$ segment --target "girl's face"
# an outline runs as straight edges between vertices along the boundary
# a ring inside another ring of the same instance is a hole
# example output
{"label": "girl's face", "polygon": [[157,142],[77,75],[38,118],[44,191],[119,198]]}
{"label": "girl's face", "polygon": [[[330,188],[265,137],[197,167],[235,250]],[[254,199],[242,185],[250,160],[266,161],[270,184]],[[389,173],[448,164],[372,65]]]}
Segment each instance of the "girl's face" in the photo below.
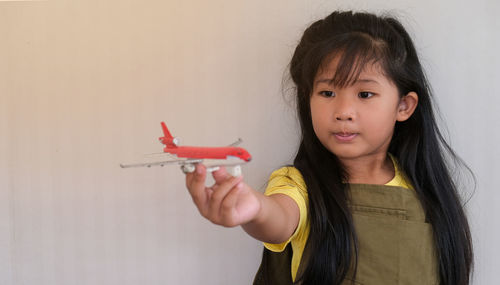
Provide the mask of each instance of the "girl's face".
{"label": "girl's face", "polygon": [[377,64],[366,66],[355,83],[343,88],[336,88],[330,81],[334,77],[338,60],[338,55],[322,69],[320,68],[315,76],[313,90],[310,99],[310,104],[313,127],[316,135],[325,147],[341,159],[353,159],[376,154],[386,154],[392,137],[396,121],[408,119],[401,116],[401,109],[408,106],[400,98],[397,88],[392,82],[381,73]]}

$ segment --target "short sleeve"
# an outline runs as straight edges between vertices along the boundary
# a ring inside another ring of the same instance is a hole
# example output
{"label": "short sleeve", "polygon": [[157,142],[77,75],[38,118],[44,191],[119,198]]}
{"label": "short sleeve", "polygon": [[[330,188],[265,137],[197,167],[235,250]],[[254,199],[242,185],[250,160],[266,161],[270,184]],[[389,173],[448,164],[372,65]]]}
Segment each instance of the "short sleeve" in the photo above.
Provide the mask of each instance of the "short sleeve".
{"label": "short sleeve", "polygon": [[283,194],[288,196],[293,199],[298,206],[299,210],[299,222],[297,228],[289,239],[283,243],[277,244],[264,243],[264,246],[268,249],[275,252],[282,252],[290,242],[295,239],[302,239],[306,232],[306,228],[308,197],[305,183],[301,174],[295,167],[283,167],[273,172],[270,177],[265,193],[266,196],[277,194]]}

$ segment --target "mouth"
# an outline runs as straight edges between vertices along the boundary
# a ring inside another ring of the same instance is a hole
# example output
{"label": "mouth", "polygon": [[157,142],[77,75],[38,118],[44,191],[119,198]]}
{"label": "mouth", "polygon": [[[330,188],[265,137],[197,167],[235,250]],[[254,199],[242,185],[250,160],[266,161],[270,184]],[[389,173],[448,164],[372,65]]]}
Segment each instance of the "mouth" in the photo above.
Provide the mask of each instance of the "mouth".
{"label": "mouth", "polygon": [[335,138],[339,141],[342,142],[349,142],[353,140],[358,134],[357,133],[341,132],[337,132],[339,133],[334,133]]}

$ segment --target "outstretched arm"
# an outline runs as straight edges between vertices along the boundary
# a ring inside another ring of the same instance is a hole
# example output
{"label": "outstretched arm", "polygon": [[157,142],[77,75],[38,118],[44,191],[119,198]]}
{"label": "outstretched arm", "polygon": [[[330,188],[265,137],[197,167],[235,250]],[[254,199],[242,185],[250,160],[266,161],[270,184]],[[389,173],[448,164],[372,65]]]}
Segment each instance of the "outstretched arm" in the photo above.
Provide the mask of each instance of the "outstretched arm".
{"label": "outstretched arm", "polygon": [[273,243],[280,243],[286,241],[294,233],[299,221],[299,208],[292,198],[282,194],[279,194],[267,196],[253,189],[243,182],[243,176],[233,177],[223,168],[212,173],[216,183],[210,187],[205,187],[206,173],[205,165],[197,164],[195,172],[186,174],[186,185],[201,215],[215,224],[230,227],[241,225],[245,231],[253,237],[264,242]]}

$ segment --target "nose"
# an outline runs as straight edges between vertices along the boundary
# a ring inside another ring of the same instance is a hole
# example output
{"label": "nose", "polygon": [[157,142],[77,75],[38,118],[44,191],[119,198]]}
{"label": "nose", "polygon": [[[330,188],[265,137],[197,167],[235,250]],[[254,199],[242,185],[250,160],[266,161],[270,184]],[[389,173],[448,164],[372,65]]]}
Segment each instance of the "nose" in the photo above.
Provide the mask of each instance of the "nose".
{"label": "nose", "polygon": [[352,102],[350,102],[350,100],[346,98],[341,98],[341,96],[340,96],[338,97],[337,98],[337,102],[334,115],[336,120],[339,121],[353,121],[354,117],[354,111]]}
{"label": "nose", "polygon": [[348,121],[352,121],[353,119],[353,118],[352,114],[348,113],[340,113],[342,114],[337,114],[336,116],[336,120],[341,121],[347,120]]}

